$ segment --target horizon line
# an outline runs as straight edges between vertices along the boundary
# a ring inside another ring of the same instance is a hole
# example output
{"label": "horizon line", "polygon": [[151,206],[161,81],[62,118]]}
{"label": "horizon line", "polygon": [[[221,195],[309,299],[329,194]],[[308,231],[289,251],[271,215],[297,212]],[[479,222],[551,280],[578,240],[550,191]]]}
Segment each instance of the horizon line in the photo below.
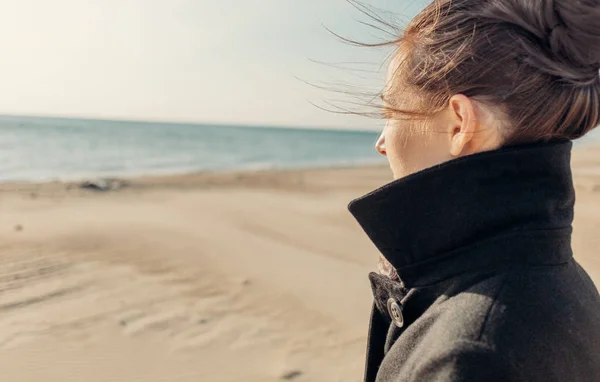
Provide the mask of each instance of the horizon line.
{"label": "horizon line", "polygon": [[94,121],[120,122],[133,123],[160,124],[169,124],[189,126],[238,127],[284,129],[311,130],[332,131],[367,132],[375,132],[379,131],[378,129],[360,128],[349,127],[325,126],[321,127],[317,126],[284,125],[270,124],[244,123],[234,122],[219,122],[183,120],[151,119],[144,119],[121,117],[103,117],[87,116],[65,115],[37,114],[0,113],[0,118],[32,118],[55,119],[71,120]]}

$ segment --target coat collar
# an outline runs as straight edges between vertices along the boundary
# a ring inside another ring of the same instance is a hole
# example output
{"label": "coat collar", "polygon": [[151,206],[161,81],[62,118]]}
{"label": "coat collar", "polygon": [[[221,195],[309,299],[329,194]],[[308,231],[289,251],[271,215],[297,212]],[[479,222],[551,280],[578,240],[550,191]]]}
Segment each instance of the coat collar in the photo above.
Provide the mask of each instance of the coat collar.
{"label": "coat collar", "polygon": [[397,180],[351,202],[348,208],[381,253],[396,269],[400,278],[407,286],[431,282],[476,268],[513,261],[536,264],[565,263],[571,258],[570,236],[575,197],[570,166],[571,142],[553,142],[510,147],[456,159]]}

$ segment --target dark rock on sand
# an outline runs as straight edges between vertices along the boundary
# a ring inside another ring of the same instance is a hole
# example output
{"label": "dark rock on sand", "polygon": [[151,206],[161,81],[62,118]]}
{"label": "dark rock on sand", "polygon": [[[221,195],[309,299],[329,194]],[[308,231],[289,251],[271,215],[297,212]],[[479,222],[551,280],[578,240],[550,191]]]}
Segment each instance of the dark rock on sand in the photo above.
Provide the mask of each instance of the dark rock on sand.
{"label": "dark rock on sand", "polygon": [[79,188],[97,191],[104,191],[102,192],[111,191],[116,191],[126,186],[128,184],[124,181],[119,179],[99,179],[97,180],[85,181],[79,185]]}
{"label": "dark rock on sand", "polygon": [[286,380],[291,380],[295,379],[299,377],[303,374],[302,372],[297,370],[295,370],[287,372],[281,376],[281,379]]}

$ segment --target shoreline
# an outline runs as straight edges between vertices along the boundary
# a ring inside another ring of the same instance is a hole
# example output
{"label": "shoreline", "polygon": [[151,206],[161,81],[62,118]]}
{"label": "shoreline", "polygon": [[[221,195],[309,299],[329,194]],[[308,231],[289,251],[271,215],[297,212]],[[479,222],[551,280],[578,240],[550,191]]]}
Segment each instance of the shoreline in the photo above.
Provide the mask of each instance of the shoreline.
{"label": "shoreline", "polygon": [[[36,186],[48,184],[68,184],[75,185],[84,182],[106,179],[123,181],[125,183],[135,183],[139,180],[152,179],[160,179],[194,177],[222,177],[255,174],[297,172],[344,169],[366,167],[377,167],[388,166],[383,158],[367,159],[320,163],[307,163],[295,165],[279,165],[252,166],[237,168],[210,169],[208,170],[176,169],[123,173],[115,172],[115,173],[68,176],[38,179],[10,179],[0,180],[0,191],[12,186]],[[583,141],[575,141],[573,148],[573,157],[577,158],[582,153],[600,149],[600,127],[597,133],[599,137]],[[588,173],[600,175],[600,161],[597,161],[598,168],[590,168],[589,162],[587,168]],[[583,156],[589,157],[589,153]]]}
{"label": "shoreline", "polygon": [[294,166],[250,166],[247,168],[227,169],[205,170],[170,170],[151,172],[145,172],[126,174],[100,174],[87,176],[59,177],[40,179],[12,179],[0,180],[0,187],[7,185],[27,185],[25,184],[37,185],[58,183],[65,184],[77,184],[82,182],[103,179],[108,179],[121,180],[127,182],[150,178],[154,179],[158,179],[174,177],[193,177],[198,176],[213,175],[217,176],[222,175],[226,176],[231,175],[263,173],[304,172],[302,171],[346,169],[360,167],[376,167],[387,166],[387,163],[382,159],[375,160],[353,161],[347,161],[336,163],[310,164],[305,164]]}
{"label": "shoreline", "polygon": [[[293,179],[297,180],[307,175],[314,174],[335,172],[339,171],[343,173],[356,170],[367,171],[371,169],[379,173],[386,169],[389,173],[389,182],[393,179],[387,163],[374,163],[377,161],[365,161],[363,162],[299,166],[293,167],[223,170],[189,171],[177,171],[153,174],[136,174],[121,176],[103,175],[70,179],[26,180],[12,180],[0,181],[0,192],[23,192],[49,189],[58,190],[63,188],[67,191],[72,191],[80,188],[83,183],[105,180],[113,180],[121,182],[123,187],[113,191],[123,191],[131,189],[165,188],[183,186],[190,188],[233,187],[276,187]],[[572,164],[575,182],[582,177],[600,177],[600,156],[593,155],[600,149],[600,142],[588,142],[573,149]],[[579,183],[590,183],[585,180]],[[278,178],[284,178],[282,183]]]}
{"label": "shoreline", "polygon": [[68,192],[78,191],[93,192],[95,190],[86,190],[81,187],[86,182],[97,180],[112,180],[122,182],[122,186],[115,190],[105,190],[109,192],[120,192],[150,189],[206,189],[218,187],[267,188],[288,188],[292,186],[296,187],[302,184],[303,178],[313,176],[324,176],[334,173],[343,173],[357,171],[364,172],[375,171],[376,173],[389,172],[391,182],[391,172],[386,164],[346,164],[338,166],[332,165],[319,167],[224,171],[211,171],[187,173],[174,173],[162,175],[146,175],[126,177],[109,177],[87,178],[72,181],[66,180],[0,182],[0,192],[8,192],[57,191],[62,190]]}

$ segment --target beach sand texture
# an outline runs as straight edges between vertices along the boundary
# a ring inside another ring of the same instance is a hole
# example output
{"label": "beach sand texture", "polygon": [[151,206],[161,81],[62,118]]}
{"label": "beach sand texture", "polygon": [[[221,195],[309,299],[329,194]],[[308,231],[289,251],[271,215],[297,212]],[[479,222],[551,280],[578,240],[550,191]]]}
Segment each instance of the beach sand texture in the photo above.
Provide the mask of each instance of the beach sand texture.
{"label": "beach sand texture", "polygon": [[[130,186],[115,192],[95,192],[57,183],[0,185],[0,380],[13,382],[116,381],[217,381],[361,381],[371,296],[367,275],[377,264],[377,251],[345,208],[350,200],[389,181],[390,171],[382,166],[335,169],[260,172],[251,174],[209,174],[136,179]],[[586,268],[596,283],[600,283],[600,157],[597,146],[578,149],[573,159],[578,201],[573,245],[577,260]]]}

